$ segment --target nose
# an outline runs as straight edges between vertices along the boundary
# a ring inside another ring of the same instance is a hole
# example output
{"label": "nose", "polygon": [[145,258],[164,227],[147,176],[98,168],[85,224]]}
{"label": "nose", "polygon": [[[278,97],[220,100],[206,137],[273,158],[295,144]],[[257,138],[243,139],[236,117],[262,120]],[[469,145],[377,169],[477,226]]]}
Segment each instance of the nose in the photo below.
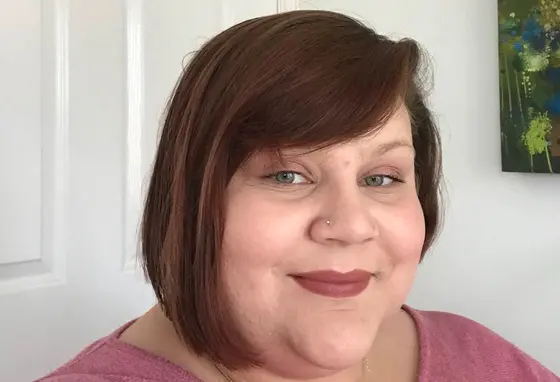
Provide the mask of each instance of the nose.
{"label": "nose", "polygon": [[332,192],[330,196],[325,198],[321,212],[311,223],[310,228],[310,235],[311,239],[321,244],[330,245],[346,246],[363,244],[376,239],[379,234],[379,227],[373,211],[372,202],[361,191],[357,185],[356,187],[344,192]]}

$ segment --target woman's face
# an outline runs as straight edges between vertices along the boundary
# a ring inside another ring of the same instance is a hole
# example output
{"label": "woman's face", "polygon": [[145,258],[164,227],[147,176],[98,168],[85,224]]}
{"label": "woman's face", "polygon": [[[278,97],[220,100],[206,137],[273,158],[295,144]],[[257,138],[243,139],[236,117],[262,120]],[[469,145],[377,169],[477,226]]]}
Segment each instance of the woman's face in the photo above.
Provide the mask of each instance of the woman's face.
{"label": "woman's face", "polygon": [[284,152],[281,160],[275,153],[260,152],[235,174],[228,188],[227,213],[224,241],[223,277],[234,312],[247,336],[262,352],[267,367],[272,370],[303,370],[315,367],[332,370],[342,369],[356,363],[367,354],[382,322],[400,309],[411,287],[420,257],[425,235],[423,213],[417,196],[410,119],[403,106],[378,132],[369,137],[310,153],[294,150]]}

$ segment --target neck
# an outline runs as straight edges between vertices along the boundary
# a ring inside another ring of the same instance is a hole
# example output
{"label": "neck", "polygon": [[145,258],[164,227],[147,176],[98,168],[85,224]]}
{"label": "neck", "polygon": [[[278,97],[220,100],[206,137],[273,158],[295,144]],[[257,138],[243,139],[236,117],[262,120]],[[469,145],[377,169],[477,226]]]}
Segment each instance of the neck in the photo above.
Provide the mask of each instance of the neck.
{"label": "neck", "polygon": [[255,382],[259,381],[276,382],[306,382],[366,382],[371,380],[371,372],[368,359],[366,357],[361,363],[345,370],[336,372],[328,371],[323,371],[322,376],[309,379],[295,379],[287,377],[283,377],[264,368],[234,373],[229,371],[222,366],[216,364],[215,368],[224,381],[229,382]]}
{"label": "neck", "polygon": [[[156,307],[140,319],[121,336],[122,340],[164,358],[190,372],[202,380],[229,382],[338,382],[363,382],[372,381],[374,375],[376,381],[414,381],[416,376],[418,360],[418,345],[415,325],[410,316],[402,310],[379,328],[378,334],[372,348],[364,362],[359,362],[355,365],[342,371],[337,371],[321,369],[316,366],[310,366],[304,375],[294,376],[282,375],[281,368],[266,367],[255,369],[234,372],[224,371],[227,377],[221,374],[214,364],[206,359],[198,357],[185,347],[178,337],[172,325],[164,316],[160,309]],[[290,365],[294,362],[281,362]],[[271,355],[269,359],[278,358]]]}

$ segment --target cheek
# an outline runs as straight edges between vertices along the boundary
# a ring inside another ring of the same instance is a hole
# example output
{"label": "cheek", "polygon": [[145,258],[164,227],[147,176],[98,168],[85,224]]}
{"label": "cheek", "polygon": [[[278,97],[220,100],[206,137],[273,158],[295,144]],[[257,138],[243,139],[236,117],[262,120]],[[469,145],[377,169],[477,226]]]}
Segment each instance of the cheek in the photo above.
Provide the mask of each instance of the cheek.
{"label": "cheek", "polygon": [[232,294],[240,294],[234,297],[242,305],[251,309],[258,307],[265,310],[272,308],[282,291],[282,282],[287,274],[298,262],[297,256],[286,256],[298,253],[297,248],[301,246],[305,224],[304,211],[297,209],[289,209],[290,213],[285,213],[289,207],[282,203],[271,201],[270,197],[264,198],[257,192],[245,190],[229,199],[226,214],[226,223],[224,232],[222,257],[224,281]]}
{"label": "cheek", "polygon": [[425,230],[424,215],[419,200],[414,196],[404,201],[397,207],[392,209],[389,216],[386,217],[386,223],[384,229],[385,238],[392,250],[390,250],[393,256],[395,262],[409,262],[417,265],[421,257],[421,253],[425,238]]}
{"label": "cheek", "polygon": [[273,268],[286,261],[286,255],[301,239],[301,230],[302,220],[297,213],[286,213],[286,209],[282,206],[262,200],[249,194],[248,196],[240,196],[231,200],[228,206],[226,217],[226,224],[224,234],[224,261],[231,263],[238,263],[250,272],[253,267],[266,269]]}
{"label": "cheek", "polygon": [[286,214],[286,209],[266,201],[247,191],[231,198],[228,203],[222,250],[222,277],[235,315],[239,317],[243,330],[253,337],[257,337],[269,332],[276,321],[280,320],[282,288],[286,272],[293,267],[293,263],[297,260],[285,255],[294,253],[300,241],[302,219],[295,213]]}
{"label": "cheek", "polygon": [[414,280],[420,259],[425,237],[425,228],[423,211],[419,202],[415,197],[398,207],[393,209],[391,215],[387,217],[383,232],[384,236],[383,245],[388,256],[390,273],[387,280],[389,284],[391,297],[395,301],[397,301],[399,305],[405,301]]}

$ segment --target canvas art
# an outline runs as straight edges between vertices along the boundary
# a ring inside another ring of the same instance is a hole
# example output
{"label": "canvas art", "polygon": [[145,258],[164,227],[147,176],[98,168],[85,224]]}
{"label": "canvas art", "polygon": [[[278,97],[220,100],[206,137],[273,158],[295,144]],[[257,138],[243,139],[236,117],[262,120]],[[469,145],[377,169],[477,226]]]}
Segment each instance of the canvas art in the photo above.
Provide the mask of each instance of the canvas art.
{"label": "canvas art", "polygon": [[498,0],[499,18],[499,58],[500,110],[502,169],[507,172],[560,173],[560,0]]}

